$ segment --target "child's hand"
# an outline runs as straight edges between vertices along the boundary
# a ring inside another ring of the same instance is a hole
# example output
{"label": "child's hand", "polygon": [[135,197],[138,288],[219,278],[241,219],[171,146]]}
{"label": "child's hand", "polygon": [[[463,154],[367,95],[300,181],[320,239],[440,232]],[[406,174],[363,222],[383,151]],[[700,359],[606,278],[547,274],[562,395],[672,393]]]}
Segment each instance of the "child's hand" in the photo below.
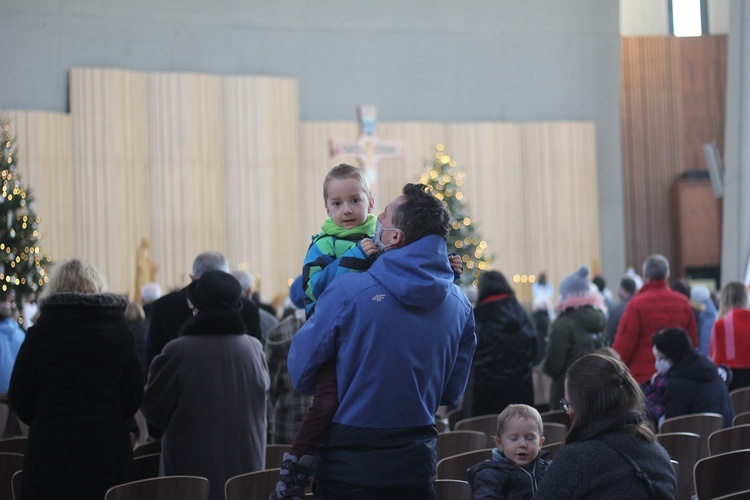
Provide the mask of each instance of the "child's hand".
{"label": "child's hand", "polygon": [[368,238],[363,238],[361,241],[361,246],[364,253],[369,257],[376,256],[379,252],[378,248],[372,240]]}
{"label": "child's hand", "polygon": [[459,275],[462,273],[463,269],[462,260],[461,262],[461,257],[455,254],[448,255],[450,265],[454,272]]}

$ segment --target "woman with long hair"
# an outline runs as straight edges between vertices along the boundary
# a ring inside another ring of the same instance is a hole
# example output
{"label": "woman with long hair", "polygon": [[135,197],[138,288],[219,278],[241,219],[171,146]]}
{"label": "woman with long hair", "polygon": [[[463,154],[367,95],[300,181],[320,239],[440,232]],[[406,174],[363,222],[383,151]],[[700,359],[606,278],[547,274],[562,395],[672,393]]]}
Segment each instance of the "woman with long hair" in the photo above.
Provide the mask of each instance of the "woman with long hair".
{"label": "woman with long hair", "polygon": [[13,369],[8,396],[12,407],[22,421],[30,426],[23,470],[23,499],[102,499],[108,488],[133,479],[133,459],[130,435],[126,422],[138,409],[143,395],[143,376],[134,341],[124,316],[128,300],[123,297],[106,292],[106,281],[92,265],[82,259],[73,259],[57,265],[41,297],[39,318],[27,333]]}
{"label": "woman with long hair", "polygon": [[471,412],[465,416],[475,416],[499,413],[509,404],[522,404],[533,405],[532,366],[536,351],[536,330],[522,306],[518,303],[514,292],[504,275],[497,271],[486,271],[479,276],[477,303],[474,313],[476,326],[477,346],[473,361],[467,402]]}
{"label": "woman with long hair", "polygon": [[568,368],[565,383],[565,397],[560,402],[561,407],[569,414],[572,424],[563,448],[556,456],[535,497],[541,499],[590,498],[625,499],[639,498],[668,499],[674,498],[676,487],[675,473],[667,453],[655,440],[655,435],[646,416],[643,393],[623,363],[612,357],[592,352],[581,357]]}
{"label": "woman with long hair", "polygon": [[728,388],[729,391],[743,387],[750,386],[750,312],[747,308],[748,302],[748,295],[746,286],[740,282],[736,281],[727,283],[721,291],[719,318],[714,325],[711,334],[709,349],[709,356],[716,365],[725,364],[731,368],[733,376]]}

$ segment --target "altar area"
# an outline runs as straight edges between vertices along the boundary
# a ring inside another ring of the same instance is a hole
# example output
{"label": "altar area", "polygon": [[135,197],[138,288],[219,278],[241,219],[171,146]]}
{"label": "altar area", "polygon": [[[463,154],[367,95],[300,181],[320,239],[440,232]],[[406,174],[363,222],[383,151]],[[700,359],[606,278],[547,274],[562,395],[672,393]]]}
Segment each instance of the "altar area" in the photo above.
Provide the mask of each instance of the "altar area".
{"label": "altar area", "polygon": [[[300,272],[302,259],[310,239],[325,218],[322,195],[322,180],[332,165],[345,161],[358,165],[356,157],[331,159],[329,141],[357,137],[359,128],[354,109],[348,122],[303,122],[299,120],[298,81],[288,78],[257,76],[221,76],[193,73],[150,73],[116,69],[76,68],[69,72],[70,113],[0,110],[0,115],[10,120],[11,136],[16,138],[17,165],[25,183],[35,194],[35,211],[41,218],[42,245],[56,262],[76,255],[88,258],[107,276],[112,292],[134,294],[137,249],[142,239],[151,242],[151,258],[158,267],[157,280],[165,290],[186,285],[194,256],[205,249],[224,252],[233,268],[249,268],[261,279],[260,291],[265,301],[286,293],[286,283]],[[591,122],[485,122],[467,123],[391,122],[383,115],[377,127],[378,138],[403,143],[403,158],[383,158],[378,164],[378,204],[381,208],[397,195],[405,182],[417,182],[435,153],[435,145],[441,143],[466,173],[464,199],[493,259],[492,267],[510,276],[545,271],[553,284],[583,264],[595,267],[600,259],[595,125]]]}

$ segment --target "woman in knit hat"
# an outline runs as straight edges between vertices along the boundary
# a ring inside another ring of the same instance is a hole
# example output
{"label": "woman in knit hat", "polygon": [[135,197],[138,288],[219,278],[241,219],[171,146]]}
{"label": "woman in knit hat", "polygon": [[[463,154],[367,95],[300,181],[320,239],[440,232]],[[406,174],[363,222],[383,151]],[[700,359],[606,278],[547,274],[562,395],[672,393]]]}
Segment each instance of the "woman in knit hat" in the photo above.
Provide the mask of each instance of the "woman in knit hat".
{"label": "woman in knit hat", "polygon": [[595,351],[604,345],[604,330],[606,326],[606,317],[603,311],[603,297],[589,281],[589,268],[583,265],[579,270],[562,280],[559,291],[558,315],[550,326],[546,356],[542,364],[542,371],[552,378],[549,401],[550,410],[560,409],[559,401],[564,395],[564,383],[566,371],[572,363],[585,354]]}
{"label": "woman in knit hat", "polygon": [[169,342],[151,364],[141,410],[149,423],[164,429],[160,470],[161,475],[194,475],[208,478],[210,482],[210,500],[223,500],[225,481],[236,474],[264,470],[267,427],[266,404],[270,382],[267,366],[261,344],[257,339],[246,334],[246,326],[238,312],[242,309],[241,286],[236,278],[224,271],[206,271],[187,287],[188,300],[194,316],[185,323],[178,338]]}

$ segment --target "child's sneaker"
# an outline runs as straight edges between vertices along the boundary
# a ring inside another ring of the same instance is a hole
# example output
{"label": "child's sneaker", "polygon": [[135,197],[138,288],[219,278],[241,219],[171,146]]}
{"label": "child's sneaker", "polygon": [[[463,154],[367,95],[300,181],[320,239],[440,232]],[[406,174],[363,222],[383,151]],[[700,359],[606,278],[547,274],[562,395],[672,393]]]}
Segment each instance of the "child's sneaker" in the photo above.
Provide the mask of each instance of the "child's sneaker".
{"label": "child's sneaker", "polygon": [[304,455],[298,460],[296,456],[289,453],[285,453],[282,462],[280,474],[280,479],[276,486],[275,490],[271,495],[270,500],[302,500],[305,496],[305,490],[309,485],[310,482],[309,477],[312,472],[313,457],[310,455]]}

